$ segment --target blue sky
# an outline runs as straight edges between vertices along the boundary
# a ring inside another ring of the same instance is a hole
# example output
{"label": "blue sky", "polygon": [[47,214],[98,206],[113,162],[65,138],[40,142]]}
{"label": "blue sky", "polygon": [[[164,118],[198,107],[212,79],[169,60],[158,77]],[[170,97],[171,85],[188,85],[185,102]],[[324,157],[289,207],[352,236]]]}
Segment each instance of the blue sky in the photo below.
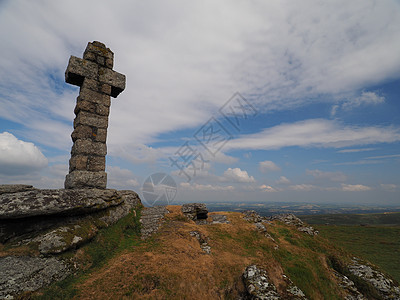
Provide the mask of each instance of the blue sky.
{"label": "blue sky", "polygon": [[[400,205],[400,3],[396,1],[217,1],[114,1],[112,5],[105,1],[3,1],[0,8],[0,183],[26,183],[41,188],[61,188],[68,170],[74,105],[80,88],[64,83],[64,74],[70,54],[81,58],[87,42],[97,40],[106,44],[115,54],[114,70],[127,75],[127,89],[112,102],[107,143],[108,147],[107,168],[109,188],[140,190],[147,177],[156,172],[165,172],[173,177],[178,187],[176,202],[211,201],[258,202],[295,201],[318,203]],[[234,114],[225,118],[221,112]]]}

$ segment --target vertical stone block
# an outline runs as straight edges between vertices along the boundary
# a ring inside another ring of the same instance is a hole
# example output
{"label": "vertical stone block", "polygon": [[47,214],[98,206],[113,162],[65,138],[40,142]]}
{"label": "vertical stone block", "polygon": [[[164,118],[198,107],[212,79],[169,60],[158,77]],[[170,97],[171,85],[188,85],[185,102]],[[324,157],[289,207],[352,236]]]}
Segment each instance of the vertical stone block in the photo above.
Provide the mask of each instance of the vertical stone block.
{"label": "vertical stone block", "polygon": [[65,188],[95,188],[106,189],[107,177],[105,171],[105,157],[107,153],[106,140],[107,136],[108,118],[111,101],[110,96],[115,97],[125,89],[125,75],[113,71],[113,60],[114,56],[113,52],[102,43],[96,41],[88,44],[83,55],[83,59],[71,56],[65,75],[66,82],[80,86],[80,92],[74,112],[76,115],[74,122],[74,129],[71,136],[74,143],[71,152],[71,158],[69,162],[70,169],[65,181]]}

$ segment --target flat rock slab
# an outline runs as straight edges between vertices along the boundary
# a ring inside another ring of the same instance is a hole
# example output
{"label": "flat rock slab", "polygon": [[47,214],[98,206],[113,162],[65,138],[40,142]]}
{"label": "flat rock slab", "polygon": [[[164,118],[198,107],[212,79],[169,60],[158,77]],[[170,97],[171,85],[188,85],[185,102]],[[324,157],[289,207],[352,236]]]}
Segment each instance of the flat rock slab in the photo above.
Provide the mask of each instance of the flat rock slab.
{"label": "flat rock slab", "polygon": [[8,184],[6,185],[0,185],[0,195],[4,194],[9,193],[23,192],[31,190],[35,190],[35,189],[32,185],[16,184]]}
{"label": "flat rock slab", "polygon": [[0,220],[25,218],[29,217],[51,215],[55,215],[84,214],[104,209],[113,206],[119,205],[123,200],[116,190],[110,189],[105,190],[99,189],[75,189],[67,190],[63,189],[47,190],[34,190],[12,193],[4,193],[0,195]]}
{"label": "flat rock slab", "polygon": [[54,258],[46,258],[23,256],[20,257],[12,256],[0,258],[0,299],[13,299],[12,297],[24,292],[30,291],[34,291],[44,286],[48,285],[55,280],[63,280],[70,272],[63,262]]}

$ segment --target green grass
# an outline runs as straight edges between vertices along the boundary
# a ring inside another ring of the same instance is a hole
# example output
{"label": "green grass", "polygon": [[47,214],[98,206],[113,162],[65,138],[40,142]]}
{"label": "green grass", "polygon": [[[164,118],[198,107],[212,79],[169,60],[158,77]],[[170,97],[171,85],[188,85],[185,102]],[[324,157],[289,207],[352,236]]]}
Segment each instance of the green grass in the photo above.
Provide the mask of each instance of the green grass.
{"label": "green grass", "polygon": [[310,224],[318,224],[341,225],[361,225],[388,226],[400,226],[400,213],[375,213],[373,214],[338,214],[316,215],[309,215],[299,216],[302,220]]}
{"label": "green grass", "polygon": [[400,281],[400,227],[366,226],[340,226],[318,225],[317,228],[322,236],[328,239],[332,242],[342,247],[355,255],[367,260],[378,266],[383,270],[390,274],[395,280]]}
{"label": "green grass", "polygon": [[[89,277],[91,273],[99,269],[117,254],[123,251],[128,250],[132,251],[133,247],[137,246],[141,244],[140,235],[140,209],[137,209],[136,214],[132,213],[121,219],[115,224],[107,228],[102,229],[97,235],[94,242],[88,244],[82,247],[85,253],[85,258],[84,265],[90,265],[89,268],[76,274],[69,275],[65,280],[55,283],[43,290],[43,294],[39,296],[34,295],[31,299],[70,299],[77,295],[77,285],[85,281]],[[72,253],[66,253],[60,256],[68,260],[72,257]]]}

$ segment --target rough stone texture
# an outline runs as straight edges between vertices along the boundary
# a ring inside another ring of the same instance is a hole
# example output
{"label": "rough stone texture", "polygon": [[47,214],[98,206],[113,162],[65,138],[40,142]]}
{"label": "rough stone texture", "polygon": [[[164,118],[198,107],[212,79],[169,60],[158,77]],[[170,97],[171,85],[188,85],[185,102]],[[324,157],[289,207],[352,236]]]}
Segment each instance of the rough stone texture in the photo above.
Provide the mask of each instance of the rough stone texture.
{"label": "rough stone texture", "polygon": [[364,280],[370,283],[378,292],[384,299],[400,299],[400,287],[394,283],[394,281],[386,276],[382,273],[374,268],[373,266],[366,264],[361,263],[361,261],[356,258],[353,258],[352,263],[348,267],[349,271],[354,275],[359,277]]}
{"label": "rough stone texture", "polygon": [[74,130],[71,135],[74,144],[71,151],[71,156],[69,173],[66,177],[64,185],[66,189],[86,188],[93,188],[106,189],[107,177],[105,172],[105,157],[107,153],[106,141],[108,122],[109,108],[111,104],[110,96],[117,97],[125,88],[125,84],[126,80],[125,75],[112,71],[114,54],[110,49],[100,42],[95,41],[88,44],[83,55],[83,59],[71,56],[65,75],[66,82],[80,87],[80,93],[77,99],[75,110]]}
{"label": "rough stone texture", "polygon": [[282,278],[284,282],[280,288],[283,289],[282,294],[278,293],[278,292],[275,286],[270,280],[268,276],[267,271],[255,265],[249,265],[245,270],[242,276],[245,288],[246,294],[241,297],[242,300],[273,300],[284,299],[303,300],[307,300],[305,294],[293,283],[289,277],[283,274]]}
{"label": "rough stone texture", "polygon": [[74,170],[66,176],[65,185],[65,189],[74,189],[92,188],[105,189],[107,182],[107,176],[106,172],[94,172],[78,170]]}
{"label": "rough stone texture", "polygon": [[[82,214],[83,210],[79,210],[79,215],[70,215],[78,212],[74,210],[63,214],[56,213],[55,215],[31,217],[25,218],[6,220],[1,221],[4,228],[2,237],[2,241],[8,241],[8,243],[16,246],[21,245],[28,245],[32,248],[37,248],[41,254],[47,255],[60,253],[77,247],[95,237],[99,230],[116,222],[123,217],[130,213],[132,209],[136,209],[141,206],[141,202],[137,194],[132,191],[117,191],[115,194],[110,194],[110,199],[103,200],[108,203],[113,202],[117,205],[110,205],[102,209],[98,207],[93,211],[92,209],[89,214]],[[85,190],[89,194],[96,190]],[[115,197],[118,200],[110,200]],[[97,190],[104,193],[104,190]]]}
{"label": "rough stone texture", "polygon": [[313,236],[318,234],[319,232],[312,227],[307,225],[297,217],[295,215],[288,213],[290,214],[282,214],[274,215],[268,218],[270,220],[277,220],[282,222],[288,225],[295,226],[296,226],[299,231],[306,233]]}
{"label": "rough stone texture", "polygon": [[165,215],[170,212],[165,208],[167,207],[164,206],[157,206],[153,207],[149,207],[142,210],[140,222],[141,222],[141,233],[142,239],[145,239],[149,237],[154,233],[157,232],[163,221]]}
{"label": "rough stone texture", "polygon": [[36,189],[31,185],[17,184],[9,184],[5,185],[0,185],[0,195],[8,193],[12,193],[23,192],[32,190]]}
{"label": "rough stone texture", "polygon": [[243,278],[244,284],[247,294],[243,299],[249,299],[277,300],[281,298],[274,285],[270,282],[266,271],[260,268],[255,265],[249,265],[245,270],[243,274]]}
{"label": "rough stone texture", "polygon": [[218,214],[214,214],[210,217],[212,218],[211,224],[229,224],[230,222],[228,220],[226,215]]}
{"label": "rough stone texture", "polygon": [[11,298],[23,292],[34,291],[42,287],[50,284],[51,282],[64,279],[70,272],[63,262],[54,258],[45,258],[24,256],[16,257],[18,256],[0,257],[0,299],[13,299]]}
{"label": "rough stone texture", "polygon": [[191,231],[190,234],[191,236],[195,237],[198,241],[200,245],[200,247],[206,254],[210,254],[211,252],[211,248],[208,244],[208,237],[207,237],[202,233],[198,231]]}
{"label": "rough stone texture", "polygon": [[117,191],[110,189],[106,190],[94,189],[78,189],[72,190],[57,189],[53,190],[34,190],[9,194],[4,194],[0,195],[0,220],[15,218],[25,218],[29,217],[59,214],[82,214],[96,211],[120,204],[122,200]]}
{"label": "rough stone texture", "polygon": [[187,218],[196,222],[203,220],[206,220],[208,217],[208,210],[205,204],[203,203],[191,203],[187,204],[183,204],[181,209],[183,213]]}
{"label": "rough stone texture", "polygon": [[355,285],[353,281],[352,281],[347,277],[334,270],[333,269],[333,273],[337,279],[339,283],[339,285],[343,290],[345,294],[345,300],[367,300],[367,298],[362,295],[358,290]]}

